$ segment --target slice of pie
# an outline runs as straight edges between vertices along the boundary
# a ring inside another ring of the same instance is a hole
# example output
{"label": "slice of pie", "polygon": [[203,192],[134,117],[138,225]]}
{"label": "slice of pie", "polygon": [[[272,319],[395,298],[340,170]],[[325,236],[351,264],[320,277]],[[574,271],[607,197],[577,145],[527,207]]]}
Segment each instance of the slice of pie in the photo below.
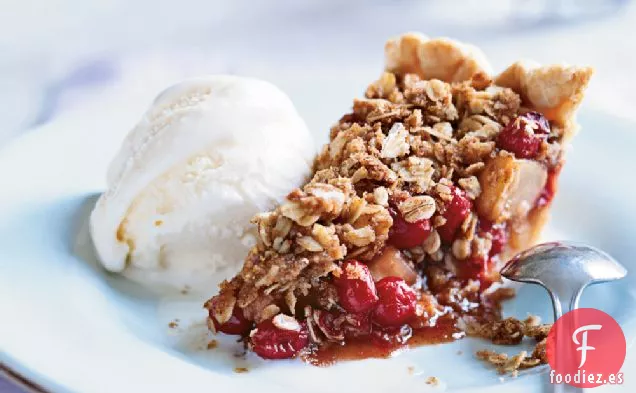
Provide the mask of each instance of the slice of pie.
{"label": "slice of pie", "polygon": [[535,243],[546,220],[563,162],[565,148],[577,128],[574,115],[593,71],[586,67],[516,63],[494,77],[484,56],[477,48],[446,39],[432,39],[408,33],[385,44],[386,70],[367,90],[364,98],[354,100],[352,113],[347,114],[331,129],[330,140],[316,159],[313,177],[302,189],[293,190],[281,207],[255,216],[259,238],[238,275],[220,285],[220,293],[206,302],[211,330],[243,336],[247,344],[261,357],[275,359],[294,357],[300,353],[319,364],[339,358],[383,356],[399,346],[451,340],[462,336],[464,320],[490,321],[500,319],[497,298],[488,288],[499,279],[498,271],[509,257]]}

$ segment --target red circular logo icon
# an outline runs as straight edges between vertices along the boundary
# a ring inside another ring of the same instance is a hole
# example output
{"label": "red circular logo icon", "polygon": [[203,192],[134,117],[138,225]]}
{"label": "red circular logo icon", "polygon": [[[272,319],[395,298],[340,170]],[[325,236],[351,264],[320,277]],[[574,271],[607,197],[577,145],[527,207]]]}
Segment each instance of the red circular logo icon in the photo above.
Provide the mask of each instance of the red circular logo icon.
{"label": "red circular logo icon", "polygon": [[599,310],[591,308],[581,308],[567,313],[557,320],[551,329],[547,338],[546,349],[548,360],[551,367],[550,379],[552,383],[566,383],[576,387],[587,388],[595,387],[606,384],[622,384],[623,376],[620,370],[626,357],[626,341],[622,330],[617,322],[609,315]]}

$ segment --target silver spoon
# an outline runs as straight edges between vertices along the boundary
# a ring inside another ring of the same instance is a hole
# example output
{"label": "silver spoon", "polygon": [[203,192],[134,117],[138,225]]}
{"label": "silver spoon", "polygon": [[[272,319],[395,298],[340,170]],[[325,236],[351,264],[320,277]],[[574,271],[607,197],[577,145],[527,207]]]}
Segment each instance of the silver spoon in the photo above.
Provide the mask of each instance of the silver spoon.
{"label": "silver spoon", "polygon": [[[580,297],[584,289],[591,284],[601,283],[621,279],[627,274],[627,270],[618,262],[604,252],[593,247],[580,243],[565,241],[559,241],[537,245],[515,256],[501,271],[501,275],[511,280],[541,285],[549,292],[552,301],[555,321],[565,313],[578,308]],[[583,390],[564,384],[554,386],[554,392],[577,392]]]}

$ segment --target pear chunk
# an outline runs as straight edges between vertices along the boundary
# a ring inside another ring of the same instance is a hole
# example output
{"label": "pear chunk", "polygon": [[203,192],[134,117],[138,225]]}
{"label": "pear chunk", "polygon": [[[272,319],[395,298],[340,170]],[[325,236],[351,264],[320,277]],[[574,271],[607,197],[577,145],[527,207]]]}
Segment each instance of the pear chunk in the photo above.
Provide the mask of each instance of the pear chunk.
{"label": "pear chunk", "polygon": [[537,161],[525,159],[517,159],[508,154],[501,154],[489,160],[479,177],[480,184],[482,191],[476,202],[476,206],[479,216],[493,222],[498,223],[521,217],[525,217],[532,207],[544,188],[548,177],[546,168]]}
{"label": "pear chunk", "polygon": [[373,277],[374,281],[378,281],[385,277],[398,277],[403,279],[406,283],[410,285],[414,284],[417,278],[417,274],[409,264],[399,250],[391,246],[386,246],[372,261],[368,263],[368,267]]}

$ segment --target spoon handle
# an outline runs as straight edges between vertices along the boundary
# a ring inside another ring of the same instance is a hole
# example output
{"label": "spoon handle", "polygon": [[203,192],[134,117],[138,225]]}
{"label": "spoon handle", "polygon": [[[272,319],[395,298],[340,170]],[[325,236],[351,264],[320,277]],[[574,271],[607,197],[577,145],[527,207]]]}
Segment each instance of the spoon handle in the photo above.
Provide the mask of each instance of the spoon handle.
{"label": "spoon handle", "polygon": [[581,295],[584,288],[579,285],[571,283],[564,279],[559,285],[555,285],[548,290],[550,294],[553,305],[554,315],[554,323],[564,314],[570,311],[578,308]]}
{"label": "spoon handle", "polygon": [[[554,315],[554,323],[564,314],[570,311],[578,308],[579,302],[583,287],[572,285],[566,281],[558,285],[549,289],[550,294],[553,305]],[[553,393],[583,393],[583,388],[575,387],[565,383],[553,385]],[[569,340],[570,338],[561,331],[556,340]]]}

